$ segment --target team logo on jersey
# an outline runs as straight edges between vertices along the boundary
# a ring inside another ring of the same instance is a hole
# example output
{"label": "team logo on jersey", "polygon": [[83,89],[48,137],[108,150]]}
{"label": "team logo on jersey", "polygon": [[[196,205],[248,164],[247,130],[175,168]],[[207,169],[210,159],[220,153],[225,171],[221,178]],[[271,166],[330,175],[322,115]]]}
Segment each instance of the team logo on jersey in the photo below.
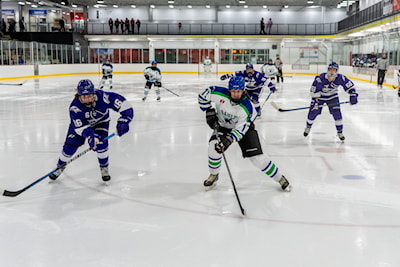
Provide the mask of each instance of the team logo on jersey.
{"label": "team logo on jersey", "polygon": [[220,100],[219,102],[221,103],[225,103],[225,100],[221,99]]}
{"label": "team logo on jersey", "polygon": [[81,112],[81,111],[78,107],[74,106],[71,106],[70,109],[70,111],[72,111],[76,113]]}

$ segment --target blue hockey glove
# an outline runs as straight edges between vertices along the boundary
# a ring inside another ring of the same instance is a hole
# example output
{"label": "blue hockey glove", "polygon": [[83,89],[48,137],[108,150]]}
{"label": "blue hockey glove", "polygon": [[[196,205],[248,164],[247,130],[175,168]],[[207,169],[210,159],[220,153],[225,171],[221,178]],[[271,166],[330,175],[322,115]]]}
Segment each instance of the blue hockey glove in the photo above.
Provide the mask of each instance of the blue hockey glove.
{"label": "blue hockey glove", "polygon": [[350,97],[350,104],[353,105],[357,104],[358,102],[358,93],[356,93],[356,92],[354,89],[349,91]]}
{"label": "blue hockey glove", "polygon": [[225,134],[221,136],[220,137],[220,142],[215,144],[215,150],[219,153],[221,154],[227,150],[228,148],[233,142],[234,141],[232,136],[229,134]]}
{"label": "blue hockey glove", "polygon": [[233,75],[227,74],[225,74],[221,76],[220,79],[221,80],[225,80],[231,77]]}
{"label": "blue hockey glove", "polygon": [[270,88],[270,92],[275,93],[277,90],[275,86],[274,86]]}
{"label": "blue hockey glove", "polygon": [[216,112],[214,108],[210,108],[206,110],[206,119],[207,123],[211,129],[214,129],[216,125],[218,122],[218,118],[216,114]]}
{"label": "blue hockey glove", "polygon": [[123,117],[120,117],[117,122],[117,124],[116,128],[118,136],[121,136],[125,134],[129,131],[129,122],[131,121]]}
{"label": "blue hockey glove", "polygon": [[95,133],[94,133],[88,137],[88,141],[90,148],[94,151],[96,151],[97,147],[97,145],[102,143],[101,140],[102,140],[101,136]]}
{"label": "blue hockey glove", "polygon": [[317,98],[313,98],[310,105],[310,109],[313,110],[318,110],[319,108],[319,102]]}

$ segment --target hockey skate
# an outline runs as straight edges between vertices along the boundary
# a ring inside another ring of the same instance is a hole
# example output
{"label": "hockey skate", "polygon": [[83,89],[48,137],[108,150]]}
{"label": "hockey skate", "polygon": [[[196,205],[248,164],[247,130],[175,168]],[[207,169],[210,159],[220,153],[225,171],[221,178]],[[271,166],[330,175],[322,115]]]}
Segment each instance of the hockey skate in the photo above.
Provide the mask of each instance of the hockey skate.
{"label": "hockey skate", "polygon": [[312,127],[306,127],[303,134],[305,138],[306,137],[309,135],[311,128]]}
{"label": "hockey skate", "polygon": [[109,181],[111,179],[111,175],[110,177],[108,170],[108,167],[103,167],[99,168],[101,169],[102,180],[105,182]]}
{"label": "hockey skate", "polygon": [[337,134],[340,140],[343,141],[345,140],[345,138],[342,132],[338,132]]}
{"label": "hockey skate", "polygon": [[280,184],[283,191],[290,192],[292,188],[292,187],[287,179],[282,175],[280,181],[279,179],[279,184]]}
{"label": "hockey skate", "polygon": [[156,100],[159,102],[161,101],[161,99],[159,95]]}
{"label": "hockey skate", "polygon": [[65,167],[63,168],[61,168],[56,171],[50,175],[49,174],[49,178],[52,180],[55,180],[60,176],[63,171],[64,171]]}
{"label": "hockey skate", "polygon": [[112,87],[114,86],[110,86],[110,89],[114,88]]}
{"label": "hockey skate", "polygon": [[204,186],[206,191],[207,191],[215,187],[217,183],[216,183],[218,180],[219,174],[213,175],[215,174],[210,174],[208,178],[204,181]]}
{"label": "hockey skate", "polygon": [[142,99],[142,101],[145,101],[147,97],[145,95]]}

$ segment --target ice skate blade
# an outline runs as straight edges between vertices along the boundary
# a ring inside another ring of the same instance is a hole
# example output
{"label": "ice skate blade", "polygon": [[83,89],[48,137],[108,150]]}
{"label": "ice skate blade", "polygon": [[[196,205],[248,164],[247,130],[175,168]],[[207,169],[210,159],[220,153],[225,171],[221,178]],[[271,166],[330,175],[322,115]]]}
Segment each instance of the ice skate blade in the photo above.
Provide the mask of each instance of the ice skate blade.
{"label": "ice skate blade", "polygon": [[211,190],[216,187],[216,186],[217,185],[215,181],[212,185],[208,186],[204,186],[204,188],[206,192],[210,190]]}
{"label": "ice skate blade", "polygon": [[287,192],[291,192],[292,190],[292,185],[289,185],[282,191]]}

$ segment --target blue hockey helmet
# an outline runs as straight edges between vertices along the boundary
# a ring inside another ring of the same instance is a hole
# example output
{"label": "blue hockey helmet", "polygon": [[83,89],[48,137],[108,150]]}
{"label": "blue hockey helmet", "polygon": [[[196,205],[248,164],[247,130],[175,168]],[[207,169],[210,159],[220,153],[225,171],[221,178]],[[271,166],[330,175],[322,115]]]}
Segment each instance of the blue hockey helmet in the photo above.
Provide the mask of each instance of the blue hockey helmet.
{"label": "blue hockey helmet", "polygon": [[78,95],[87,95],[94,94],[95,90],[95,87],[91,80],[87,79],[86,79],[79,81],[79,82],[77,86],[77,91]]}
{"label": "blue hockey helmet", "polygon": [[335,62],[331,62],[328,66],[328,69],[334,69],[338,70],[339,69],[339,65]]}
{"label": "blue hockey helmet", "polygon": [[151,65],[157,65],[158,64],[157,61],[153,61],[152,60]]}
{"label": "blue hockey helmet", "polygon": [[249,63],[246,64],[246,69],[254,69],[253,64]]}
{"label": "blue hockey helmet", "polygon": [[232,76],[234,77],[230,78],[228,85],[228,89],[237,89],[244,90],[245,86],[245,82],[243,77],[241,76]]}

